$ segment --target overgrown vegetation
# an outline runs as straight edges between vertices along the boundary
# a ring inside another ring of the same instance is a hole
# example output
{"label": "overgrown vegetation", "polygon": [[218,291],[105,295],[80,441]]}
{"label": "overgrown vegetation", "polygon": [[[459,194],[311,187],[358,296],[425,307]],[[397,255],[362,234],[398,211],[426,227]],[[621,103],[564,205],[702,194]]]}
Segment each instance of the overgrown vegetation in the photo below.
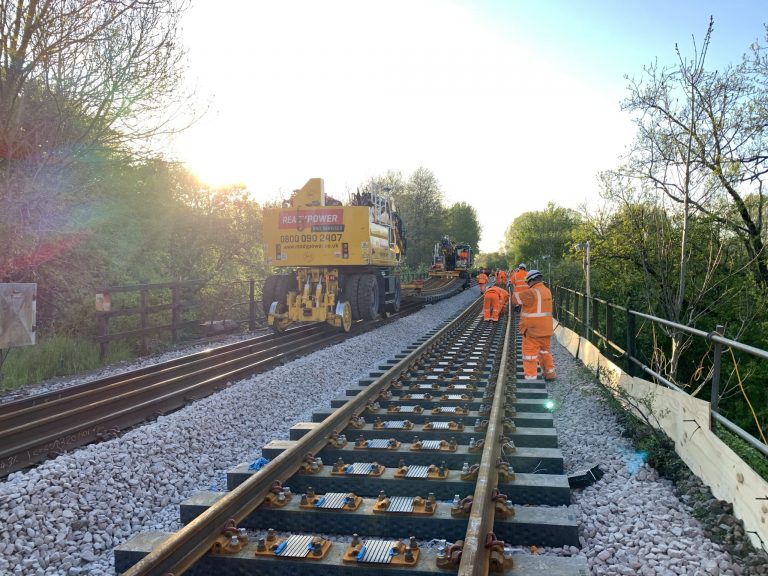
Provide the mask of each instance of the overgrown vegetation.
{"label": "overgrown vegetation", "polygon": [[[0,371],[0,390],[11,390],[48,379],[91,371],[103,365],[99,357],[99,346],[91,338],[78,338],[55,335],[42,340],[35,345],[14,348],[6,352],[4,362]],[[110,347],[105,363],[113,363],[131,359],[135,355],[127,343],[117,343]]]}

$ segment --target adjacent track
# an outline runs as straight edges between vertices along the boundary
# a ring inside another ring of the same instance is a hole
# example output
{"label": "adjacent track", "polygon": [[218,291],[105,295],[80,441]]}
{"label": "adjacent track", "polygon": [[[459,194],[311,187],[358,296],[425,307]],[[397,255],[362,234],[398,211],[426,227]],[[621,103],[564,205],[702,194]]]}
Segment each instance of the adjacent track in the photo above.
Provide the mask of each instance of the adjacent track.
{"label": "adjacent track", "polygon": [[[0,404],[0,477],[24,469],[79,446],[112,437],[126,429],[182,407],[191,402],[222,389],[233,382],[381,325],[382,320],[354,323],[351,333],[345,334],[325,324],[301,325],[280,334],[271,334],[181,357],[170,361],[11,402]],[[387,322],[419,310],[424,303],[407,300],[399,313],[382,321]]]}
{"label": "adjacent track", "polygon": [[[410,576],[454,572],[467,576],[505,570],[507,574],[582,576],[588,573],[584,559],[512,554],[512,546],[579,546],[576,521],[564,508],[571,500],[543,383],[517,380],[515,353],[519,347],[513,322],[487,323],[481,320],[479,301],[438,331],[433,331],[332,403],[336,410],[316,413],[313,422],[294,425],[289,441],[273,441],[262,450],[269,463],[258,469],[245,464],[228,473],[229,493],[202,492],[182,504],[181,517],[186,526],[176,534],[143,533],[115,550],[115,568],[126,576],[222,574],[309,575],[406,573]],[[419,547],[418,540],[446,540],[438,548]]]}

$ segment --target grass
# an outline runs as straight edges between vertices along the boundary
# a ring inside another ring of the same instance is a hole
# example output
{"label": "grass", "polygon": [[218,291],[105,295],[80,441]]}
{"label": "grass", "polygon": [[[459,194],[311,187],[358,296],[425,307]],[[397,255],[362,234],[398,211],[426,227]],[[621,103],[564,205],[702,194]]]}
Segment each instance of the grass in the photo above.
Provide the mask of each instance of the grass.
{"label": "grass", "polygon": [[0,368],[0,390],[4,391],[16,389],[52,378],[73,375],[89,371],[104,365],[132,358],[129,346],[115,343],[110,346],[109,354],[103,363],[99,358],[99,345],[90,340],[61,336],[52,336],[40,340],[36,345],[13,348],[3,352],[4,361]]}

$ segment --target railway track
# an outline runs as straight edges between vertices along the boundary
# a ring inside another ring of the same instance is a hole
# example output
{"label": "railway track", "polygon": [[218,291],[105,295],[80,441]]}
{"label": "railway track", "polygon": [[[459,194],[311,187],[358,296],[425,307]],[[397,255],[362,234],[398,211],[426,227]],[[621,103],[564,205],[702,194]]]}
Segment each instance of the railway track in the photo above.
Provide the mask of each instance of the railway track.
{"label": "railway track", "polygon": [[[18,470],[22,470],[77,447],[110,438],[129,428],[181,408],[187,404],[224,388],[230,383],[380,326],[382,321],[362,321],[354,324],[352,332],[344,334],[325,324],[302,325],[281,334],[271,334],[181,357],[170,361],[42,394],[0,404],[0,478]],[[421,309],[423,302],[409,301],[404,303],[399,313],[382,320],[388,322]]]}
{"label": "railway track", "polygon": [[441,277],[429,277],[416,288],[409,289],[406,293],[408,297],[414,300],[430,303],[458,294],[465,289],[467,280],[457,277],[443,276]]}
{"label": "railway track", "polygon": [[[498,570],[513,574],[584,576],[588,573],[584,559],[514,554],[514,546],[579,546],[576,522],[563,506],[570,504],[570,491],[547,402],[544,383],[517,380],[515,356],[519,345],[513,323],[483,323],[477,302],[453,321],[408,348],[334,402],[335,411],[314,413],[313,422],[293,426],[289,440],[273,441],[261,451],[269,463],[245,464],[229,472],[227,493],[201,492],[182,504],[180,515],[185,527],[175,534],[144,532],[115,550],[115,569],[126,576],[182,574],[365,574],[406,573],[419,575],[440,573],[483,574]],[[425,541],[438,542],[436,547],[424,546]]]}

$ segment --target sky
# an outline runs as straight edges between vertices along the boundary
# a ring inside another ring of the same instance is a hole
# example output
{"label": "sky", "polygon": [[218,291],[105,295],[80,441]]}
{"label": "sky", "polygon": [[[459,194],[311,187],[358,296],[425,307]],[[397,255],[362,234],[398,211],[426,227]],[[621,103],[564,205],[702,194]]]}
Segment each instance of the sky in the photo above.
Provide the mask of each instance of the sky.
{"label": "sky", "polygon": [[635,133],[630,114],[621,110],[621,101],[628,96],[626,76],[640,78],[644,67],[654,61],[666,66],[677,63],[676,43],[684,56],[692,57],[704,38],[710,17],[714,16],[714,31],[707,61],[712,69],[738,63],[754,41],[765,41],[766,0],[294,0],[194,0],[182,23],[188,56],[188,79],[194,87],[198,106],[207,111],[194,125],[180,134],[166,152],[211,185],[243,183],[257,201],[286,198],[310,178],[323,177],[326,193],[341,199],[369,179],[394,169],[407,179],[418,166],[431,170],[443,190],[446,205],[466,201],[475,208],[482,228],[481,252],[498,251],[506,229],[521,213],[546,209],[547,202],[574,209],[599,205],[597,173],[618,167]]}

